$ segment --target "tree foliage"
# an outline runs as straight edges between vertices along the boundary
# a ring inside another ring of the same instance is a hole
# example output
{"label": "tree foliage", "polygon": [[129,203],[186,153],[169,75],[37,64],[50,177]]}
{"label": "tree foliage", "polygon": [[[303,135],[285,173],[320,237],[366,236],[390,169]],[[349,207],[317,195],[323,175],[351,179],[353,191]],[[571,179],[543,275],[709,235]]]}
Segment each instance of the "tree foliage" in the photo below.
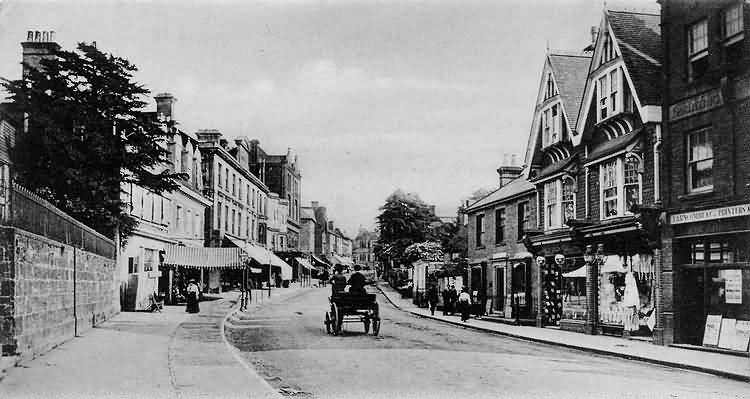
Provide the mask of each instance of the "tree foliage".
{"label": "tree foliage", "polygon": [[101,51],[93,45],[80,43],[75,51],[57,50],[52,56],[41,59],[39,68],[27,66],[28,74],[21,80],[3,80],[3,85],[10,95],[12,113],[26,116],[27,132],[20,134],[12,154],[17,181],[77,219],[109,237],[118,229],[122,238],[128,237],[137,224],[121,194],[123,185],[134,183],[155,193],[174,190],[181,175],[169,172],[165,141],[170,128],[144,112],[150,91],[132,79],[137,68],[127,60]]}
{"label": "tree foliage", "polygon": [[404,251],[409,245],[426,241],[430,238],[431,224],[439,220],[434,214],[430,207],[421,200],[417,194],[411,193],[406,193],[401,190],[397,190],[386,199],[385,203],[380,209],[381,213],[377,218],[380,234],[379,244],[376,248],[376,255],[382,259],[387,256],[393,259],[398,265],[407,261],[404,257]]}

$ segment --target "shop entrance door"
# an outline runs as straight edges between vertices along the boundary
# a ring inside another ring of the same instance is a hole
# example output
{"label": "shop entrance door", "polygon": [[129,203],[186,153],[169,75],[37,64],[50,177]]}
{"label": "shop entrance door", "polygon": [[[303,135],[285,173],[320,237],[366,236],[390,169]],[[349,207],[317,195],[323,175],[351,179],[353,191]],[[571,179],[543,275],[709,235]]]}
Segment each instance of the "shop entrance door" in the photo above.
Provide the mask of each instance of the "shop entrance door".
{"label": "shop entrance door", "polygon": [[495,273],[496,279],[495,284],[496,288],[495,297],[495,310],[503,313],[505,306],[505,269],[501,267],[495,269]]}
{"label": "shop entrance door", "polygon": [[684,269],[681,274],[681,288],[684,294],[681,299],[680,324],[679,330],[682,332],[681,341],[687,344],[702,345],[702,341],[705,321],[706,317],[705,288],[705,269],[701,268],[696,268],[692,269]]}

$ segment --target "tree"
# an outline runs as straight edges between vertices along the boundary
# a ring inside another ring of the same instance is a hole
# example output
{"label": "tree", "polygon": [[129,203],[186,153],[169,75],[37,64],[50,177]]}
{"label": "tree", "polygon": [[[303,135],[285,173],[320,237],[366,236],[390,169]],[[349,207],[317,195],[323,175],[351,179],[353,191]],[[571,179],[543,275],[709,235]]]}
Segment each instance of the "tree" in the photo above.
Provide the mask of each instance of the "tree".
{"label": "tree", "polygon": [[185,175],[169,172],[165,140],[171,128],[143,111],[150,91],[132,79],[137,68],[127,60],[101,51],[93,45],[80,43],[75,51],[59,50],[40,60],[40,69],[26,65],[28,73],[20,80],[3,80],[3,85],[10,95],[12,113],[26,116],[27,130],[20,134],[12,154],[17,181],[80,221],[111,238],[118,230],[124,241],[137,225],[121,195],[123,186],[132,183],[158,194],[176,189],[178,179]]}
{"label": "tree", "polygon": [[381,213],[377,218],[380,234],[379,245],[376,249],[376,255],[382,259],[387,255],[399,264],[405,261],[403,254],[405,249],[412,244],[426,241],[429,236],[431,223],[438,221],[431,208],[421,200],[417,194],[411,193],[406,193],[398,189],[387,198],[385,203],[380,209]]}

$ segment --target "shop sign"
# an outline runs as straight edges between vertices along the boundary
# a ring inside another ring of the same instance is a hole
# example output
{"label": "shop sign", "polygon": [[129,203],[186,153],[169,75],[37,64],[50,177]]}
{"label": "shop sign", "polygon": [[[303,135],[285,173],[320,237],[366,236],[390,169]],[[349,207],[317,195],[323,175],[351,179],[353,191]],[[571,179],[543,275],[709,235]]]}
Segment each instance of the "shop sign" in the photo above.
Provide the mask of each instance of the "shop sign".
{"label": "shop sign", "polygon": [[742,304],[742,269],[732,269],[730,270],[724,270],[723,272],[725,283],[725,302],[728,304]]}
{"label": "shop sign", "polygon": [[671,215],[670,222],[672,225],[705,221],[719,219],[746,216],[750,216],[750,204],[742,204],[733,206],[689,212]]}
{"label": "shop sign", "polygon": [[708,111],[712,109],[723,105],[723,97],[720,89],[717,88],[693,97],[688,98],[674,104],[669,107],[669,113],[670,121],[682,119],[697,114]]}
{"label": "shop sign", "polygon": [[719,341],[719,334],[721,325],[722,315],[709,315],[706,317],[706,321],[704,330],[703,345],[717,346]]}

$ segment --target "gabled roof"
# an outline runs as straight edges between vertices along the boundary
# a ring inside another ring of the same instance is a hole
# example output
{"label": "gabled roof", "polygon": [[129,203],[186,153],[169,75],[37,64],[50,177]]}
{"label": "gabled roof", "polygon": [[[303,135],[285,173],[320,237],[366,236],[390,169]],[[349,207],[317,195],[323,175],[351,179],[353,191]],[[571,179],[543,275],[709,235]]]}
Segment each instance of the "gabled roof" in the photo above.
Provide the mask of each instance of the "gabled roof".
{"label": "gabled roof", "polygon": [[660,22],[660,15],[627,11],[607,10],[608,20],[616,41],[621,52],[623,60],[632,80],[642,105],[660,105],[662,81],[661,73],[662,57]]}
{"label": "gabled roof", "polygon": [[549,53],[548,57],[563,106],[566,109],[569,120],[569,126],[574,129],[576,125],[579,107],[583,99],[583,93],[592,57],[588,54],[577,53],[565,51],[554,50]]}
{"label": "gabled roof", "polygon": [[465,210],[465,212],[471,212],[503,200],[511,198],[528,191],[533,191],[535,187],[522,175],[521,177],[517,178],[470,205]]}

